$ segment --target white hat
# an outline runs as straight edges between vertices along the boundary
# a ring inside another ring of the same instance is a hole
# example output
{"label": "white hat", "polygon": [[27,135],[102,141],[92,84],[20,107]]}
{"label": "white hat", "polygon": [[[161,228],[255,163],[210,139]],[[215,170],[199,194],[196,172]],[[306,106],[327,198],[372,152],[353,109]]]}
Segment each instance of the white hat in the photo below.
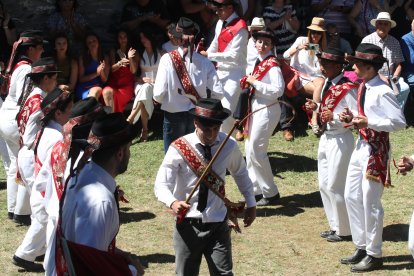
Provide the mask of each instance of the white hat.
{"label": "white hat", "polygon": [[253,26],[254,29],[255,28],[259,28],[263,29],[265,28],[265,24],[264,19],[259,17],[255,17],[255,19],[254,17],[250,26],[248,26],[249,32]]}
{"label": "white hat", "polygon": [[392,21],[390,14],[387,12],[380,12],[379,14],[378,12],[377,18],[370,21],[371,25],[375,27],[377,21],[386,21],[391,23],[391,28],[397,27],[395,26],[397,25],[396,23],[393,19]]}

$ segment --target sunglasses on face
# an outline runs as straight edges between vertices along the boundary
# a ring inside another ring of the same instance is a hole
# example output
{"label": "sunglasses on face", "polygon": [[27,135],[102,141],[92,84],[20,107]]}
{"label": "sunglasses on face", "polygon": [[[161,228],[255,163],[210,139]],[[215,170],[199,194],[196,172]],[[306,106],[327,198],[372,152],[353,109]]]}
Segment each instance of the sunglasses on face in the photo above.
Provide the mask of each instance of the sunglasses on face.
{"label": "sunglasses on face", "polygon": [[322,32],[315,31],[311,31],[310,33],[316,35],[322,35]]}

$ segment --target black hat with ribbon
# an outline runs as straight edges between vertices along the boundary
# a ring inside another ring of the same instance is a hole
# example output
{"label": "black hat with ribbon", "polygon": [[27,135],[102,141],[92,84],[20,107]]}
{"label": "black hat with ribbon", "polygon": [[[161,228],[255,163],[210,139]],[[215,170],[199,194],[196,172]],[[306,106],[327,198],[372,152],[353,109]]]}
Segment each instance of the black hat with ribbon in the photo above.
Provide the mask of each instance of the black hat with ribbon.
{"label": "black hat with ribbon", "polygon": [[43,35],[42,31],[36,30],[26,30],[21,33],[19,37],[19,40],[21,40],[21,45],[24,46],[31,46],[42,45],[48,43],[46,40],[43,40]]}
{"label": "black hat with ribbon", "polygon": [[221,124],[225,119],[231,115],[231,111],[227,108],[223,108],[221,101],[216,99],[208,98],[202,98],[197,101],[196,107],[189,110],[189,113],[196,117],[212,123]]}
{"label": "black hat with ribbon", "polygon": [[125,144],[132,141],[139,133],[139,128],[135,125],[129,124],[124,116],[121,112],[116,112],[114,113],[107,114],[96,120],[93,124],[88,139],[88,143],[96,150],[101,149],[108,148]]}
{"label": "black hat with ribbon", "polygon": [[189,35],[196,36],[200,33],[200,29],[199,25],[190,19],[185,17],[180,17],[174,29],[173,27],[170,31],[173,36],[180,38],[184,35]]}
{"label": "black hat with ribbon", "polygon": [[382,64],[388,60],[384,56],[383,58],[383,53],[380,47],[376,45],[368,43],[361,43],[357,48],[355,51],[354,55],[347,55],[346,58],[348,61],[354,63],[359,61],[370,64]]}
{"label": "black hat with ribbon", "polygon": [[26,75],[31,76],[37,74],[44,74],[57,73],[62,72],[57,69],[57,66],[54,59],[50,57],[45,57],[47,58],[42,58],[35,62],[31,64],[31,72],[28,74]]}
{"label": "black hat with ribbon", "polygon": [[44,117],[45,117],[53,111],[57,109],[60,102],[64,101],[70,97],[71,97],[71,93],[68,91],[64,91],[58,88],[55,88],[52,92],[48,93],[42,101],[40,106]]}
{"label": "black hat with ribbon", "polygon": [[345,59],[345,52],[340,49],[336,48],[327,48],[327,49],[323,51],[316,54],[317,57],[323,60],[327,60],[328,61],[342,64],[346,64],[347,62]]}

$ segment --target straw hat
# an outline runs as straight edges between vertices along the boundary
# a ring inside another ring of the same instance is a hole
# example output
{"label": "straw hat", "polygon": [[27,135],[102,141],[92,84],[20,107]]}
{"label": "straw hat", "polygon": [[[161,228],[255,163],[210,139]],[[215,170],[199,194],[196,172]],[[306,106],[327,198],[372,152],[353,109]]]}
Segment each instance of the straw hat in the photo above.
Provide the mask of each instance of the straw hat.
{"label": "straw hat", "polygon": [[372,19],[370,22],[372,26],[376,27],[376,22],[379,21],[386,21],[391,23],[391,28],[397,27],[395,26],[397,25],[396,23],[393,19],[392,21],[390,14],[387,12],[379,12],[376,19]]}
{"label": "straw hat", "polygon": [[265,27],[265,23],[264,19],[259,17],[255,17],[255,19],[254,17],[250,26],[248,26],[248,29],[250,32],[251,28],[260,29],[264,29]]}
{"label": "straw hat", "polygon": [[322,18],[318,17],[314,17],[312,20],[311,26],[310,24],[307,28],[307,29],[315,31],[324,32],[326,31],[325,26],[325,20]]}

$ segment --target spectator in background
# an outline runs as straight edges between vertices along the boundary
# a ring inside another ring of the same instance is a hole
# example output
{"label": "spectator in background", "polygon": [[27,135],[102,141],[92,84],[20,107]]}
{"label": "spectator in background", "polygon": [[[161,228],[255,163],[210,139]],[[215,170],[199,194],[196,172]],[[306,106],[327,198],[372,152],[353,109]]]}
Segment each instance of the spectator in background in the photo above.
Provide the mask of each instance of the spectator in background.
{"label": "spectator in background", "polygon": [[136,50],[131,47],[131,42],[128,33],[125,29],[120,29],[117,33],[116,42],[117,40],[117,45],[116,49],[112,49],[110,53],[111,74],[110,75],[107,83],[102,92],[104,102],[106,106],[110,107],[112,112],[122,112],[129,101],[133,98],[134,94],[133,90],[134,84],[134,77],[138,67],[138,60],[136,56]]}
{"label": "spectator in background", "polygon": [[414,18],[411,24],[411,31],[403,36],[401,40],[401,46],[405,61],[403,65],[402,75],[410,87],[410,93],[407,100],[404,112],[407,124],[408,125],[414,126],[414,66]]}
{"label": "spectator in background", "polygon": [[414,1],[412,0],[408,0],[404,5],[404,9],[406,13],[406,15],[409,20],[413,20],[414,18]]}
{"label": "spectator in background", "polygon": [[160,28],[154,31],[164,30],[170,21],[168,13],[162,1],[157,0],[131,0],[124,6],[121,20],[122,26],[126,28],[132,32],[142,25],[143,22],[151,22],[157,25]]}
{"label": "spectator in background", "polygon": [[337,28],[337,32],[343,37],[349,40],[353,35],[347,16],[352,9],[354,5],[355,0],[311,0],[311,6],[312,10],[315,14],[314,15],[324,18],[327,24],[335,24]]}
{"label": "spectator in background", "polygon": [[54,42],[54,57],[56,64],[58,68],[58,77],[57,81],[59,88],[63,90],[67,90],[73,92],[76,86],[78,78],[78,64],[76,60],[71,57],[69,47],[69,41],[67,35],[64,33],[60,33],[55,36]]}
{"label": "spectator in background", "polygon": [[292,5],[287,5],[285,0],[274,0],[273,5],[265,7],[263,11],[263,18],[265,19],[266,27],[272,29],[276,36],[278,40],[276,51],[277,57],[282,57],[284,52],[294,43],[296,38],[296,34],[300,27],[300,23],[296,16],[296,10],[293,9]]}
{"label": "spectator in background", "polygon": [[335,24],[331,23],[327,25],[327,38],[328,48],[337,48],[348,54],[352,54],[353,50],[350,44],[346,39],[342,38],[340,33],[338,33],[337,27]]}
{"label": "spectator in background", "polygon": [[162,45],[162,50],[167,53],[172,51],[178,49],[179,46],[181,42],[181,36],[175,36],[176,32],[172,31],[176,28],[176,22],[172,22],[174,23],[170,23],[167,27],[167,35],[169,39],[169,40]]}
{"label": "spectator in background", "polygon": [[151,117],[154,109],[153,98],[153,90],[161,57],[160,47],[158,41],[152,32],[150,27],[148,28],[142,28],[139,34],[139,40],[138,49],[140,60],[139,64],[141,75],[136,78],[135,89],[135,99],[131,113],[126,120],[131,123],[135,123],[140,117],[142,128],[140,142],[146,142],[148,138],[148,121]]}
{"label": "spectator in background", "polygon": [[404,8],[404,0],[390,0],[389,3],[389,12],[391,16],[396,22],[398,28],[394,28],[390,30],[390,34],[396,38],[399,39],[404,35],[409,32],[410,32],[411,27],[411,19],[410,19],[406,16],[406,12]]}
{"label": "spectator in background", "polygon": [[15,25],[11,17],[1,0],[0,3],[0,23],[2,28],[0,30],[0,72],[4,70],[6,66],[11,53],[11,49],[13,44],[16,40],[16,32]]}
{"label": "spectator in background", "polygon": [[109,74],[110,66],[109,60],[107,56],[103,54],[98,36],[93,33],[88,33],[85,38],[85,44],[86,50],[84,54],[80,56],[78,61],[79,69],[79,80],[78,84],[76,88],[76,100],[84,99],[85,98],[91,96],[99,99],[102,93],[102,86],[107,80]]}
{"label": "spectator in background", "polygon": [[80,54],[82,49],[84,37],[88,26],[87,22],[83,16],[76,11],[77,7],[77,0],[56,0],[56,10],[49,18],[46,24],[47,30],[51,38],[55,37],[57,33],[66,33],[69,39],[69,42],[72,48],[74,54]]}
{"label": "spectator in background", "polygon": [[252,21],[251,25],[248,28],[248,29],[250,33],[250,37],[247,46],[247,60],[246,74],[250,74],[253,70],[255,66],[256,61],[259,55],[256,48],[255,43],[256,45],[255,40],[252,34],[257,31],[263,30],[265,27],[265,23],[263,19],[264,18],[255,17]]}

